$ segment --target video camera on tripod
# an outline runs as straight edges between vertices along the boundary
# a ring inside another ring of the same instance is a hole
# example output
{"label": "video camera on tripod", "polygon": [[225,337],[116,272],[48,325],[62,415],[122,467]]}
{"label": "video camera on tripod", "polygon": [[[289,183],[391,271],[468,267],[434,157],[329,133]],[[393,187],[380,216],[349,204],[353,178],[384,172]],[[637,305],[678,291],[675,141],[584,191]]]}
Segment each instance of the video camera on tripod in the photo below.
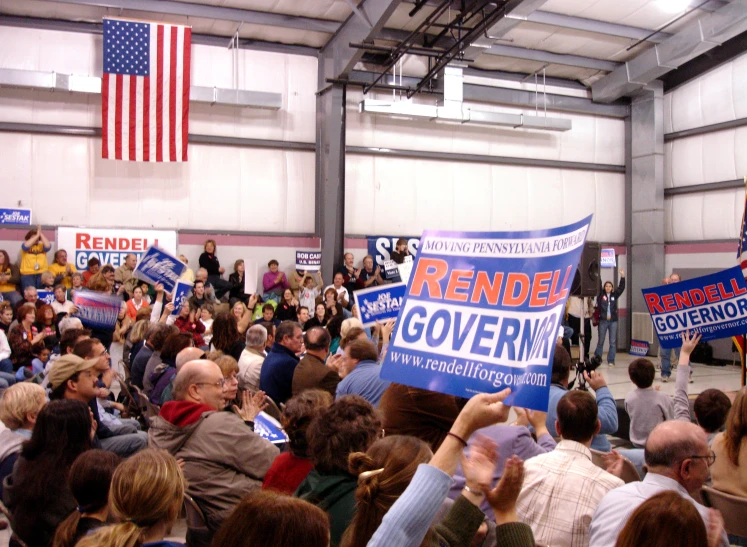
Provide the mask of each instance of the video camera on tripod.
{"label": "video camera on tripod", "polygon": [[587,356],[583,361],[578,361],[575,365],[576,374],[574,380],[569,383],[568,390],[574,389],[574,385],[578,379],[578,390],[588,391],[587,383],[584,377],[584,372],[589,374],[598,368],[602,363],[602,358],[593,353],[591,356]]}

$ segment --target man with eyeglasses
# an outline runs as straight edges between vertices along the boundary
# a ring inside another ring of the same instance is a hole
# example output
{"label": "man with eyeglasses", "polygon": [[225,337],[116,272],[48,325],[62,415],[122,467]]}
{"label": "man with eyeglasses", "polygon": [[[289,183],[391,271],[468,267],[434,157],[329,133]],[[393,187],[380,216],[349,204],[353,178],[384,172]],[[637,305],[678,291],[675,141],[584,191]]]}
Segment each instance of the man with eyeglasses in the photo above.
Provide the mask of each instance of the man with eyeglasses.
{"label": "man with eyeglasses", "polygon": [[[673,490],[692,503],[701,515],[707,529],[711,518],[711,510],[695,501],[692,496],[698,493],[709,477],[709,469],[715,460],[715,455],[709,448],[706,434],[703,429],[693,423],[676,420],[662,422],[652,431],[647,440],[645,448],[645,461],[649,472],[642,481],[632,482],[613,490],[606,494],[599,504],[591,522],[591,532],[590,547],[612,547],[616,544],[617,538],[632,513],[646,500],[662,491]],[[725,547],[729,545],[726,533],[722,529],[719,547]]]}
{"label": "man with eyeglasses", "polygon": [[196,360],[184,364],[175,377],[172,393],[174,400],[165,403],[157,417],[153,419],[149,433],[149,441],[152,448],[164,449],[185,461],[183,471],[188,483],[187,491],[196,501],[204,513],[210,530],[214,533],[245,495],[261,487],[265,474],[280,451],[273,444],[254,433],[254,419],[260,411],[260,397],[244,396],[242,408],[234,407],[234,412],[224,411],[223,387],[224,377],[218,365],[208,360]]}

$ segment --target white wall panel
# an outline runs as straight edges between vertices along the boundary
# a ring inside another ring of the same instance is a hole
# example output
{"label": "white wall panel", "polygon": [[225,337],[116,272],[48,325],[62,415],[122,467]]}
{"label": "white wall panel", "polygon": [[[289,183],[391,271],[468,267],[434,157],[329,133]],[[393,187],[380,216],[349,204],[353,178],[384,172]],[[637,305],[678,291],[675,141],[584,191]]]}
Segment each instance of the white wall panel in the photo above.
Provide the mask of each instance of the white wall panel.
{"label": "white wall panel", "polygon": [[744,204],[744,191],[740,189],[702,193],[698,193],[673,196],[665,200],[666,233],[665,237],[667,241],[694,241],[707,240],[734,239],[738,237]]}
{"label": "white wall panel", "polygon": [[668,113],[665,123],[665,132],[675,132],[747,117],[747,96],[745,92],[747,85],[747,53],[718,67],[672,91],[665,99],[665,109]]}
{"label": "white wall panel", "polygon": [[[554,112],[547,113],[554,117],[573,119],[573,129],[566,132],[557,132],[484,126],[473,124],[457,124],[393,117],[359,112],[358,105],[363,98],[362,91],[349,91],[347,101],[347,145],[434,151],[571,161],[608,163],[618,165],[624,165],[624,120]],[[479,103],[465,103],[466,106],[486,111],[535,114],[535,110]],[[395,100],[390,93],[368,93],[366,99]],[[435,104],[435,97],[418,97],[412,100],[417,104]]]}
{"label": "white wall panel", "polygon": [[[237,57],[239,79],[234,83],[233,54],[226,48],[201,45],[192,45],[191,79],[193,85],[254,90],[281,93],[284,99],[279,111],[191,104],[190,129],[192,133],[306,142],[315,142],[315,96],[317,77],[317,60],[313,57],[247,50],[240,50]],[[102,67],[101,50],[102,37],[81,33],[0,27],[0,40],[3,45],[0,55],[0,67],[57,72],[68,74],[101,76]],[[58,124],[82,126],[100,125],[100,96],[95,95],[3,89],[0,93],[0,121]]]}
{"label": "white wall panel", "polygon": [[622,242],[624,238],[624,175],[522,167],[350,155],[347,160],[346,179],[346,234],[399,233],[418,236],[425,229],[458,230],[519,230],[547,228],[573,222],[595,213],[588,239],[609,242]]}
{"label": "white wall panel", "polygon": [[686,186],[704,183],[703,168],[703,135],[676,140],[671,142],[671,164],[673,187]]}
{"label": "white wall panel", "polygon": [[8,168],[0,171],[0,183],[7,204],[32,208],[35,220],[48,225],[69,224],[95,226],[159,227],[168,228],[289,233],[309,233],[314,231],[314,152],[246,149],[218,146],[190,145],[190,161],[185,164],[145,164],[101,159],[98,138],[0,133],[0,147],[10,160]]}

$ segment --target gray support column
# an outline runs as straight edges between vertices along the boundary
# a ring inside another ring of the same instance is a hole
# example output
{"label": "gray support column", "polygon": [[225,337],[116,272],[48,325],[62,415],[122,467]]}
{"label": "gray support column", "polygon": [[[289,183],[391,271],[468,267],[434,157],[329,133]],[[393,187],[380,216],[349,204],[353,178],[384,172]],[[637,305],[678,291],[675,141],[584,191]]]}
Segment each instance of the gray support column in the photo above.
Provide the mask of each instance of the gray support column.
{"label": "gray support column", "polygon": [[335,264],[341,264],[344,246],[345,161],[345,101],[346,91],[344,87],[328,85],[327,79],[346,79],[364,53],[362,49],[350,48],[349,43],[371,42],[403,0],[363,0],[322,49],[319,55],[317,109],[315,234],[322,239],[322,269],[326,283],[331,283]]}
{"label": "gray support column", "polygon": [[341,262],[344,245],[345,163],[345,88],[338,86],[329,88],[317,98],[316,202],[315,215],[316,234],[321,238],[322,267],[325,283],[331,283],[336,264]]}
{"label": "gray support column", "polygon": [[[663,85],[659,80],[648,85],[644,93],[634,99],[631,107],[630,150],[631,156],[630,191],[630,236],[629,287],[632,313],[648,313],[642,296],[641,289],[659,285],[665,273],[664,254],[664,136]],[[655,337],[651,350],[655,352],[658,345]]]}

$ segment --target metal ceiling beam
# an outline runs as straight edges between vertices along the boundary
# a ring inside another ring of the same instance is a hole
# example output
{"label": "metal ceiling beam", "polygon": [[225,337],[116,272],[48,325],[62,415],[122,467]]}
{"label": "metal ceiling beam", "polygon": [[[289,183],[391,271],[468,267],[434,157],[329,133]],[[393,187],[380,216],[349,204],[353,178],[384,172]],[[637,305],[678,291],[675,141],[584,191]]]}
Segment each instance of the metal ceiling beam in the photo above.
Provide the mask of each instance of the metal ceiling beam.
{"label": "metal ceiling beam", "polygon": [[488,49],[484,49],[484,54],[499,56],[559,65],[570,66],[605,71],[613,71],[622,65],[619,63],[586,57],[576,55],[562,54],[501,44],[495,44]]}
{"label": "metal ceiling beam", "polygon": [[[555,26],[568,29],[585,31],[612,36],[637,40],[646,38],[646,41],[657,43],[669,37],[669,33],[661,32],[649,37],[651,31],[647,29],[574,16],[538,10],[526,16],[527,21]],[[713,0],[701,8],[710,11],[717,9],[726,3],[719,0]],[[438,2],[434,0],[429,0],[428,5],[434,5]],[[698,0],[696,5],[702,3],[702,0]]]}
{"label": "metal ceiling beam", "polygon": [[677,195],[682,195],[696,193],[700,193],[733,189],[744,189],[745,186],[744,179],[739,178],[734,180],[709,183],[668,188],[664,189],[664,196],[669,197]]}
{"label": "metal ceiling beam", "polygon": [[[535,108],[535,100],[538,109],[543,110],[546,104],[548,110],[566,112],[588,114],[617,118],[626,118],[629,114],[629,105],[623,103],[607,104],[595,103],[589,99],[549,93],[545,95],[541,93],[537,94],[531,91],[522,90],[493,86],[486,86],[474,84],[463,84],[463,100],[528,108]],[[377,75],[373,72],[363,71],[353,71],[350,75],[351,81],[371,83]],[[405,75],[402,79],[402,86],[412,88],[418,83],[419,78]],[[387,84],[393,82],[392,77],[388,76],[382,83],[381,90],[386,90]],[[442,93],[437,88],[435,93]],[[398,75],[397,84],[401,80]]]}
{"label": "metal ceiling beam", "polygon": [[[494,44],[489,48],[478,49],[480,53],[536,61],[545,63],[601,70],[609,72],[619,67],[621,63],[607,61],[575,55],[561,54],[514,46],[499,44]],[[400,41],[410,34],[405,31],[390,29],[385,29],[377,35],[381,40]],[[454,44],[453,40],[449,39],[440,41],[436,46],[446,48]],[[473,58],[466,54],[467,57]]]}
{"label": "metal ceiling beam", "polygon": [[340,22],[328,20],[259,11],[168,0],[47,0],[52,2],[126,10],[141,11],[173,15],[244,23],[326,33],[334,33],[340,26]]}
{"label": "metal ceiling beam", "polygon": [[[469,76],[525,83],[528,77],[533,75],[524,73],[482,69],[474,67],[468,67],[464,69],[464,76]],[[579,81],[547,76],[545,80],[548,86],[562,87],[572,89],[589,91],[588,87]]]}
{"label": "metal ceiling beam", "polygon": [[707,14],[691,22],[670,38],[637,56],[592,85],[592,91],[594,99],[601,102],[613,101],[625,95],[636,93],[655,80],[733,38],[747,31],[747,0],[734,0],[716,11]]}
{"label": "metal ceiling beam", "polygon": [[345,78],[364,54],[364,50],[349,47],[350,43],[372,42],[373,40],[383,28],[402,0],[364,0],[358,7],[360,12],[365,13],[368,20],[373,22],[373,26],[368,25],[362,18],[353,13],[348,18],[337,30],[320,52],[320,56],[324,59],[325,78]]}
{"label": "metal ceiling beam", "polygon": [[[41,18],[0,15],[0,26],[49,30],[90,34],[102,34],[102,24]],[[239,49],[243,49],[310,56],[318,56],[318,50],[312,47],[241,38],[239,42]],[[192,44],[215,46],[225,48],[229,37],[225,36],[198,34],[192,34]]]}
{"label": "metal ceiling beam", "polygon": [[641,40],[645,39],[650,42],[659,43],[672,35],[665,32],[659,32],[650,37],[652,31],[647,29],[579,17],[544,11],[536,11],[525,18],[527,21],[542,24],[555,26],[566,29],[583,31],[635,40]]}

